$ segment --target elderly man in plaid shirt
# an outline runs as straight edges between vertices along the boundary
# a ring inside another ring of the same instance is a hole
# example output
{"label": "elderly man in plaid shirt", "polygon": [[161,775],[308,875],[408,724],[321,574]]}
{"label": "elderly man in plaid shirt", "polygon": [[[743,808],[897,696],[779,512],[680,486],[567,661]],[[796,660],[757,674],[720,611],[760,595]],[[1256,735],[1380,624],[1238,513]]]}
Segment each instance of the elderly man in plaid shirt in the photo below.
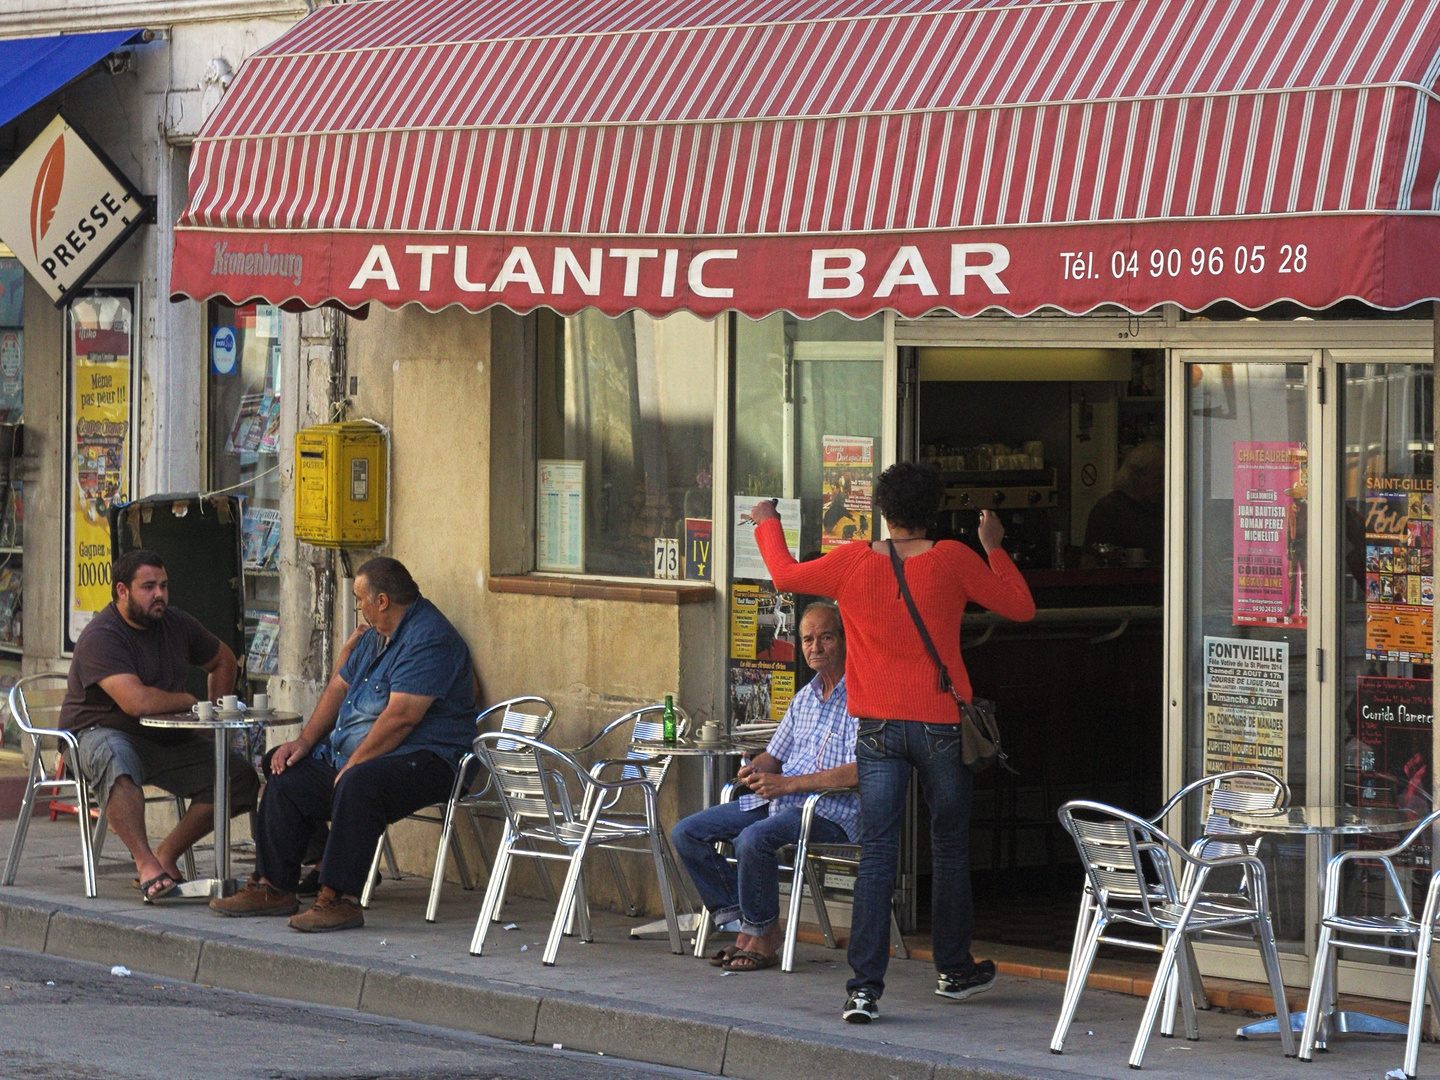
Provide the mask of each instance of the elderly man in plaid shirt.
{"label": "elderly man in plaid shirt", "polygon": [[[811,792],[856,786],[856,719],[848,714],[844,681],[845,643],[839,609],[827,600],[808,607],[800,623],[801,650],[816,676],[795,695],[767,749],[740,770],[737,777],[752,793],[681,820],[672,831],[672,842],[717,926],[740,920],[737,942],[710,957],[711,963],[734,972],[756,971],[777,965],[780,940],[777,851],[798,840],[804,802]],[[821,799],[811,831],[813,843],[852,843],[858,840],[859,801],[857,794],[834,794]],[[716,842],[731,842],[739,869],[715,851]]]}

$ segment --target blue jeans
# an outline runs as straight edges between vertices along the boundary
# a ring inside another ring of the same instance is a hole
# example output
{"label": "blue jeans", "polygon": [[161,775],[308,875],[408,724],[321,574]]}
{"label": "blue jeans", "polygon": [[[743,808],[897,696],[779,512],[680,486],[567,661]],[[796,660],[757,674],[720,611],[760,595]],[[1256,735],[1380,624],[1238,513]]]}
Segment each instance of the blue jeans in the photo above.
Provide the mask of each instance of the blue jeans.
{"label": "blue jeans", "polygon": [[974,921],[969,861],[969,837],[973,792],[973,775],[960,759],[959,725],[861,719],[858,726],[857,749],[862,854],[856,881],[848,959],[854,973],[846,988],[851,991],[863,987],[882,994],[890,952],[890,917],[897,871],[902,820],[911,770],[915,769],[931,815],[932,882],[932,944],[935,968],[943,974],[967,975],[975,964],[970,952]]}
{"label": "blue jeans", "polygon": [[[791,807],[771,816],[765,804],[746,811],[736,802],[714,806],[679,821],[671,832],[672,843],[717,927],[740,917],[742,933],[761,937],[775,925],[779,917],[779,877],[777,851],[798,841],[803,810]],[[811,843],[840,844],[849,842],[842,827],[817,815],[811,826]],[[721,841],[732,843],[739,871],[714,849]]]}

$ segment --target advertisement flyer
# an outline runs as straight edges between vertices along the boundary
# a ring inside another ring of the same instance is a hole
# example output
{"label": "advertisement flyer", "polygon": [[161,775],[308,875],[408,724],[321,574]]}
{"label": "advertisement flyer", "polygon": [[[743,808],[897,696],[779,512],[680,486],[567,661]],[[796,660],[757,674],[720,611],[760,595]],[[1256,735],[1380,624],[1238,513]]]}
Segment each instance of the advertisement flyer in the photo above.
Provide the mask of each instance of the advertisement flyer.
{"label": "advertisement flyer", "polygon": [[822,441],[822,469],[823,503],[821,553],[855,540],[869,540],[873,538],[874,439],[869,437],[825,435]]}
{"label": "advertisement flyer", "polygon": [[111,289],[80,296],[68,306],[71,406],[71,494],[68,516],[71,561],[68,585],[66,635],[72,645],[86,625],[110,600],[111,545],[107,514],[109,506],[129,499],[131,466],[131,408],[133,291]]}
{"label": "advertisement flyer", "polygon": [[1285,782],[1288,723],[1288,642],[1233,639],[1207,636],[1204,640],[1204,775],[1209,775],[1234,769],[1262,770]]}
{"label": "advertisement flyer", "polygon": [[711,519],[685,518],[684,576],[685,580],[710,581],[713,577],[711,564],[713,523]]}
{"label": "advertisement flyer", "polygon": [[[1354,769],[1353,794],[1347,789],[1347,802],[1351,805],[1409,809],[1419,817],[1431,812],[1430,789],[1433,766],[1433,701],[1431,680],[1360,676],[1357,680],[1355,744],[1347,764]],[[1431,863],[1428,845],[1417,845],[1401,860],[1404,865],[1426,867]],[[1391,840],[1378,842],[1376,846],[1388,846]],[[1346,788],[1352,787],[1348,774]]]}
{"label": "advertisement flyer", "polygon": [[730,712],[733,723],[751,723],[782,720],[795,692],[795,673],[792,667],[762,663],[732,662],[730,674]]}
{"label": "advertisement flyer", "polygon": [[22,330],[0,330],[0,423],[19,423],[23,421],[23,369],[24,335]]}
{"label": "advertisement flyer", "polygon": [[1306,605],[1304,576],[1306,461],[1307,452],[1304,443],[1288,442],[1235,441],[1234,445],[1233,624],[1297,627],[1306,626]]}
{"label": "advertisement flyer", "polygon": [[1365,572],[1366,594],[1366,658],[1372,660],[1430,663],[1432,647],[1433,577],[1433,478],[1418,476],[1388,477],[1374,475],[1366,478],[1366,527]]}
{"label": "advertisement flyer", "polygon": [[[754,524],[750,517],[751,508],[769,496],[738,496],[734,497],[733,577],[738,580],[770,581],[770,577],[755,541]],[[801,521],[801,504],[799,499],[778,499],[778,509],[787,545],[792,556],[798,559]]]}
{"label": "advertisement flyer", "polygon": [[536,569],[542,571],[585,572],[584,534],[584,460],[541,460],[537,463],[536,542]]}
{"label": "advertisement flyer", "polygon": [[778,593],[768,584],[740,584],[733,585],[731,593],[731,658],[736,660],[774,662],[794,665],[798,656],[794,594]]}

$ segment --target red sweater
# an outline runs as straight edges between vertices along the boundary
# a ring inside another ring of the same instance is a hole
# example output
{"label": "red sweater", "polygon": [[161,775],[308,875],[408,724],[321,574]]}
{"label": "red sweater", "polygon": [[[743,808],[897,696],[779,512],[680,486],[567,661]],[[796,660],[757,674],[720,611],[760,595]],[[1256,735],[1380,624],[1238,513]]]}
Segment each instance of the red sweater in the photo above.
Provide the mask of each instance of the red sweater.
{"label": "red sweater", "polygon": [[[938,674],[901,597],[888,555],[877,553],[865,541],[852,542],[810,562],[797,563],[786,548],[781,522],[769,519],[757,528],[757,544],[778,589],[835,598],[841,608],[847,640],[846,673],[850,713],[860,718],[913,720],[940,724],[959,723],[957,710],[951,697],[939,689]],[[962,699],[969,701],[973,692],[960,653],[961,616],[969,600],[1008,618],[1021,622],[1032,619],[1036,607],[1023,577],[1003,549],[991,552],[989,565],[969,547],[954,541],[940,541],[929,550],[904,560],[906,581],[920,613]]]}

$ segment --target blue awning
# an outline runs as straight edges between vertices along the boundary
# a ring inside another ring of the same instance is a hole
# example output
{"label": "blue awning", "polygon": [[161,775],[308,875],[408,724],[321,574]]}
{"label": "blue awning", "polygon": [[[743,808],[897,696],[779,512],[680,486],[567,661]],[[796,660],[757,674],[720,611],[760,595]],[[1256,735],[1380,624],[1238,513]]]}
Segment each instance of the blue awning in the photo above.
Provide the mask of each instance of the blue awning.
{"label": "blue awning", "polygon": [[0,40],[0,125],[9,122],[60,88],[113,51],[134,39],[141,31],[130,29],[92,33]]}

